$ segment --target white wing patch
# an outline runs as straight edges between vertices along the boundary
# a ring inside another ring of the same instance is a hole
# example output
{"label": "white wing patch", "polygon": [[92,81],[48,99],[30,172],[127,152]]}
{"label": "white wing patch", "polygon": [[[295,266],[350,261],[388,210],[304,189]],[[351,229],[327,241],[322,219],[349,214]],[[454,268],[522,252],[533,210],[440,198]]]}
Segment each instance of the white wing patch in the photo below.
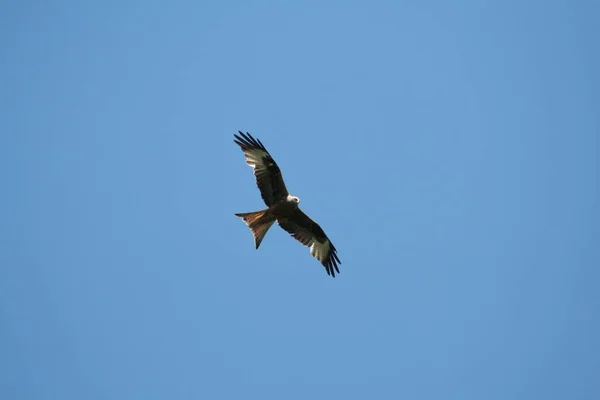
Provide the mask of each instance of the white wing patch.
{"label": "white wing patch", "polygon": [[268,155],[268,153],[262,150],[254,149],[248,149],[244,151],[244,152],[247,164],[253,168],[259,167],[264,167],[263,161],[263,157],[267,155]]}
{"label": "white wing patch", "polygon": [[313,239],[311,244],[310,247],[310,251],[311,255],[317,259],[317,260],[322,261],[326,258],[329,252],[330,245],[328,240],[327,240],[323,243],[320,242],[314,239]]}

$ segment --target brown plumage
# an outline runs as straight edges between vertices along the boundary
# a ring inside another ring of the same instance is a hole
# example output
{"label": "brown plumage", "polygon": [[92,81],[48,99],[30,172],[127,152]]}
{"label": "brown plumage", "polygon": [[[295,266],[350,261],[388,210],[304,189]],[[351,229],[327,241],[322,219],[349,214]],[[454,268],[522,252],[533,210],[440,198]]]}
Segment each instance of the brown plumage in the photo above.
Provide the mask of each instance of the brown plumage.
{"label": "brown plumage", "polygon": [[321,262],[329,275],[335,276],[335,272],[339,272],[338,264],[341,264],[336,249],[319,225],[299,209],[300,198],[289,195],[279,167],[261,142],[250,135],[239,131],[239,135],[234,135],[234,142],[239,145],[245,155],[247,164],[253,168],[256,182],[264,202],[269,207],[264,210],[247,213],[239,213],[234,215],[242,218],[252,231],[257,250],[266,233],[275,221],[294,238],[304,245],[310,248],[311,255]]}
{"label": "brown plumage", "polygon": [[260,211],[245,213],[238,213],[234,215],[241,217],[251,230],[254,238],[255,244],[256,249],[258,249],[266,233],[275,221],[275,219],[268,216],[268,209]]}

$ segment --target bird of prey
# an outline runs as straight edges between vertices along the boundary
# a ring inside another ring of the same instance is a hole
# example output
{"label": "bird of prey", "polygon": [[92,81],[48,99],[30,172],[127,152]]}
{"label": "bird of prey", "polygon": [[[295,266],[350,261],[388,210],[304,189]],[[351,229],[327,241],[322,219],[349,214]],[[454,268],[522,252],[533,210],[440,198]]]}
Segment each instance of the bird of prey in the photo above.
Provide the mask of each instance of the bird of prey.
{"label": "bird of prey", "polygon": [[240,146],[245,156],[247,164],[253,168],[255,177],[261,196],[268,208],[260,211],[234,214],[247,224],[252,232],[256,249],[258,249],[266,233],[275,221],[294,238],[304,245],[309,247],[311,255],[317,259],[325,267],[327,274],[335,277],[335,272],[339,272],[338,266],[341,262],[338,257],[336,249],[321,227],[304,213],[298,206],[300,199],[288,193],[280,169],[263,144],[249,134],[238,131],[239,135],[234,134],[236,144]]}

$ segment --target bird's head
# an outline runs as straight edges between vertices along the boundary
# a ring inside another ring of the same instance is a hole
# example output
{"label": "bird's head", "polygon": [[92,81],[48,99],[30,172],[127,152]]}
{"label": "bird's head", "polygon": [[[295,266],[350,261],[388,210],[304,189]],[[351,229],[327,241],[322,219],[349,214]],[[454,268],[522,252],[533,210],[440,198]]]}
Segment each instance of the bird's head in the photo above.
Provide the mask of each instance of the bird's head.
{"label": "bird's head", "polygon": [[298,197],[294,196],[288,195],[287,199],[288,201],[293,203],[298,204],[300,203],[300,199]]}

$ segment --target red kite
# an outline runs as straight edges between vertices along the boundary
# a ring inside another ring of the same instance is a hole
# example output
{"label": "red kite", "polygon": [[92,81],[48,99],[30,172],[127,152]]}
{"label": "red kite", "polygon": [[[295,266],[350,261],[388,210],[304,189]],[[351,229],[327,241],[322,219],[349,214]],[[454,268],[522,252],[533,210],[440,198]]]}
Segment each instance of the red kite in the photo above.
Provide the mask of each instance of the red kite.
{"label": "red kite", "polygon": [[341,262],[338,257],[336,249],[319,225],[298,208],[300,199],[288,193],[279,167],[261,142],[249,134],[238,131],[240,136],[234,134],[234,142],[239,145],[244,153],[247,164],[252,167],[261,196],[268,208],[260,211],[234,214],[242,218],[252,231],[256,249],[258,249],[268,230],[275,221],[294,238],[304,245],[309,247],[311,255],[317,259],[325,268],[327,273],[335,278],[335,272],[339,272],[338,266]]}

